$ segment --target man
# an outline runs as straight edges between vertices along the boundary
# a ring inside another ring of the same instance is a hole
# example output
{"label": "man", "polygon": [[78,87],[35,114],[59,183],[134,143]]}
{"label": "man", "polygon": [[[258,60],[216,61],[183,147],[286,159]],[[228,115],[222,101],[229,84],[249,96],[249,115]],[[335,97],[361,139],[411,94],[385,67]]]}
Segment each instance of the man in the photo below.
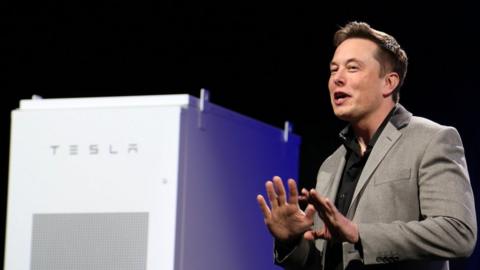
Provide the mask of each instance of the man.
{"label": "man", "polygon": [[[262,195],[257,197],[266,225],[275,239],[275,262],[287,269],[448,269],[448,259],[469,256],[473,251],[476,241],[477,229],[473,195],[469,178],[461,139],[456,129],[440,125],[426,119],[414,116],[398,103],[400,88],[407,72],[407,56],[393,37],[372,28],[367,23],[353,22],[338,30],[334,38],[336,49],[330,65],[331,74],[328,84],[331,102],[335,116],[350,123],[340,134],[343,143],[321,166],[318,174],[316,188],[309,191],[303,190],[300,197],[294,180],[288,179],[288,196],[281,179],[276,177],[266,183],[270,209]],[[304,212],[299,208],[298,201],[303,198],[309,203]]]}

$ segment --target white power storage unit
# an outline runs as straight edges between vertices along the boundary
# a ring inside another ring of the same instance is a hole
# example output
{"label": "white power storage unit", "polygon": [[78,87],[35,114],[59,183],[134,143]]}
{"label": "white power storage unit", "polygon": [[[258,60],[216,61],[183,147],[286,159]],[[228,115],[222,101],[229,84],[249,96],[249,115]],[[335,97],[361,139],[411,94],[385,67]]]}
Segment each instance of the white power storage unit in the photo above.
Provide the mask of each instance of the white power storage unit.
{"label": "white power storage unit", "polygon": [[160,96],[144,96],[21,100],[19,109],[12,111],[10,160],[5,259],[5,270],[118,270],[277,269],[272,260],[272,240],[263,222],[263,218],[256,202],[256,195],[265,193],[264,182],[274,175],[297,178],[300,137],[188,95],[164,95]]}

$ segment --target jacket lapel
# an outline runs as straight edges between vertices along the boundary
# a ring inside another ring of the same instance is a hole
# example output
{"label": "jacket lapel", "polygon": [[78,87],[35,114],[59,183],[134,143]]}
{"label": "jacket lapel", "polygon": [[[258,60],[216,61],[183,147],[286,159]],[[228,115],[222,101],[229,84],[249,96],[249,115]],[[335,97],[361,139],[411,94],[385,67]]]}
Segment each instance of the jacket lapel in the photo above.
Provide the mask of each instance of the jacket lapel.
{"label": "jacket lapel", "polygon": [[389,122],[375,144],[362,172],[359,179],[353,195],[351,204],[347,213],[347,218],[352,219],[357,205],[359,196],[369,181],[373,173],[388,152],[395,143],[400,137],[401,133],[393,124]]}
{"label": "jacket lapel", "polygon": [[328,197],[331,202],[335,202],[335,200],[337,193],[341,180],[346,162],[345,153],[346,155],[346,150],[344,149],[342,150],[339,165],[335,173],[334,178],[332,184],[330,188],[325,196]]}
{"label": "jacket lapel", "polygon": [[410,121],[412,114],[401,105],[397,103],[395,111],[390,120],[385,127],[385,128],[376,142],[361,174],[354,192],[350,206],[346,216],[351,220],[353,219],[360,196],[375,170],[391,148],[402,135],[402,130]]}

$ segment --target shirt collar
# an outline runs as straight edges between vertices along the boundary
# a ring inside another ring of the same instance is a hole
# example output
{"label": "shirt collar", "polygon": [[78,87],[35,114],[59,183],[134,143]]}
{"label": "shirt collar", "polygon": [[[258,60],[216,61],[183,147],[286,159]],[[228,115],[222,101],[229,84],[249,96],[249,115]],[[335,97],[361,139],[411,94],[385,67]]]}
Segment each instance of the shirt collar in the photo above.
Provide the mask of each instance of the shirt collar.
{"label": "shirt collar", "polygon": [[[398,122],[398,115],[402,112],[401,108],[404,108],[400,105],[395,105],[389,113],[385,118],[382,123],[372,137],[367,146],[367,151],[372,149],[388,122],[395,119],[395,122]],[[342,141],[345,147],[356,152],[361,151],[350,123],[340,132],[339,136]]]}

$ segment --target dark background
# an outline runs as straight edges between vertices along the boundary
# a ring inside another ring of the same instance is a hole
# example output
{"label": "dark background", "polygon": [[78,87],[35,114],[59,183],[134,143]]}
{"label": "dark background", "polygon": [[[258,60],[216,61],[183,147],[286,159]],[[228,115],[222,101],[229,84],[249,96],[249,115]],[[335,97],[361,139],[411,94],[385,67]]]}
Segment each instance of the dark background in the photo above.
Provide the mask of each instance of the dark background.
{"label": "dark background", "polygon": [[[33,93],[46,98],[164,94],[186,93],[198,96],[201,87],[207,88],[211,94],[211,102],[279,127],[287,120],[294,123],[294,132],[302,136],[300,186],[312,187],[316,172],[323,159],[338,146],[337,133],[345,124],[335,118],[331,110],[327,92],[328,66],[333,50],[331,43],[333,33],[348,21],[361,20],[396,37],[409,56],[410,64],[406,81],[401,93],[401,103],[414,114],[426,117],[442,124],[456,126],[463,138],[472,184],[479,202],[480,129],[477,123],[480,115],[477,101],[479,56],[477,39],[480,34],[477,9],[467,1],[428,4],[395,2],[364,3],[291,1],[286,3],[275,1],[199,1],[188,3],[181,1],[124,2],[99,0],[92,4],[81,2],[40,1],[34,2],[0,1],[0,64],[1,68],[0,83],[2,94],[0,112],[0,193],[2,213],[0,223],[5,224],[8,166],[10,111],[18,107],[18,100],[30,98]],[[476,251],[469,260],[457,260],[452,263],[452,269],[478,269],[480,265],[480,251]],[[2,225],[0,235],[5,235]]]}

